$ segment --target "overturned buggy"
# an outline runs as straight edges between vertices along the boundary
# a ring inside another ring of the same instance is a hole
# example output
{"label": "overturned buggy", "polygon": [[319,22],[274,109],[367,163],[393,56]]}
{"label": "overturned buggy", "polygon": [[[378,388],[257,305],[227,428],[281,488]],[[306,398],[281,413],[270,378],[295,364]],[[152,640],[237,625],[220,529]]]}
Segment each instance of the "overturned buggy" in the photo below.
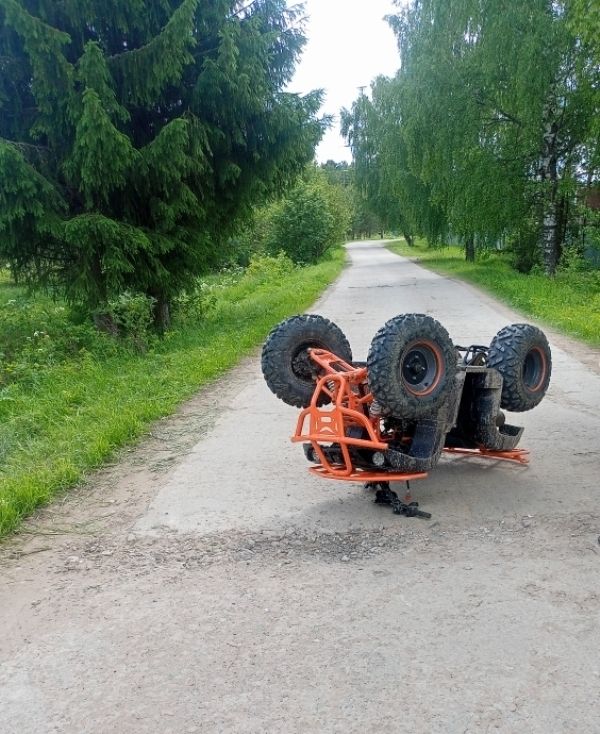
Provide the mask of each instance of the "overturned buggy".
{"label": "overturned buggy", "polygon": [[323,478],[363,482],[377,490],[377,501],[391,504],[398,513],[427,516],[409,498],[404,503],[389,489],[389,482],[424,478],[437,463],[443,451],[528,463],[528,451],[517,447],[524,429],[507,423],[503,410],[522,413],[538,405],[548,390],[551,373],[551,353],[545,334],[530,324],[514,324],[501,329],[489,345],[455,346],[444,327],[430,315],[404,314],[391,319],[374,336],[366,363],[353,362],[351,348],[343,332],[332,322],[318,315],[295,316],[281,323],[269,334],[262,352],[262,370],[269,388],[286,403],[302,409],[292,441],[303,443],[306,457],[316,465],[310,470]]}

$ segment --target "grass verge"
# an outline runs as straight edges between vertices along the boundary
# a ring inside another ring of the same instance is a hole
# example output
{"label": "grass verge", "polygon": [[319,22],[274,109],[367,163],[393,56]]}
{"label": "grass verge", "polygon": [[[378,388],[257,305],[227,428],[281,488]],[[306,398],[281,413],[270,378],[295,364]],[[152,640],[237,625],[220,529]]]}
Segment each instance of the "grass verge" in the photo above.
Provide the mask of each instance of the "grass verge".
{"label": "grass verge", "polygon": [[522,274],[513,269],[504,255],[492,253],[483,260],[473,263],[466,262],[462,248],[452,246],[439,249],[431,249],[421,242],[410,248],[403,239],[388,245],[389,249],[398,254],[406,256],[435,271],[461,278],[482,288],[510,306],[569,335],[596,347],[600,346],[600,271],[566,271],[558,273],[553,279],[540,274]]}
{"label": "grass verge", "polygon": [[305,310],[342,269],[346,254],[340,249],[318,265],[273,272],[249,272],[219,289],[209,312],[194,324],[182,324],[143,355],[124,349],[98,356],[85,351],[73,359],[39,370],[33,379],[12,383],[0,390],[0,537],[13,531],[24,517],[59,493],[81,481],[87,472],[101,466],[119,448],[134,441],[146,432],[151,422],[174,411],[177,406],[201,387],[231,367],[260,343],[274,324],[289,315]]}

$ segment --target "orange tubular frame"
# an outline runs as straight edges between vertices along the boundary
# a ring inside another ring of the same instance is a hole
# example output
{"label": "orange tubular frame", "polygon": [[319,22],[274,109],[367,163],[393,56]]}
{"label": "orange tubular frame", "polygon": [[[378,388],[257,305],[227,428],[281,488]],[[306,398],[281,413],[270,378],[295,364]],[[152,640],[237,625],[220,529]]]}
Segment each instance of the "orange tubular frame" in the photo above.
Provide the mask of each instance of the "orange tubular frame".
{"label": "orange tubular frame", "polygon": [[[354,367],[327,350],[311,349],[308,353],[323,375],[316,383],[310,405],[300,413],[292,442],[310,443],[319,461],[318,465],[310,468],[311,473],[324,478],[344,481],[370,482],[406,481],[428,477],[427,472],[415,473],[392,472],[363,469],[353,465],[349,447],[365,448],[375,451],[386,451],[389,447],[381,432],[380,416],[369,417],[368,407],[374,400],[368,388],[366,367]],[[444,453],[515,462],[524,465],[529,464],[529,451],[525,449],[516,449],[504,451],[495,451],[481,447],[470,449],[445,447]],[[329,461],[321,444],[338,444],[342,454],[343,463],[334,464]],[[356,438],[348,434],[351,427],[363,429],[359,432],[369,438]],[[319,400],[324,393],[329,397],[331,404],[320,408]]]}
{"label": "orange tubular frame", "polygon": [[508,461],[525,465],[529,464],[529,450],[516,448],[511,450],[501,451],[492,450],[484,448],[472,449],[447,447],[443,449],[445,453],[483,458],[495,460]]}
{"label": "orange tubular frame", "polygon": [[[324,372],[324,376],[318,380],[309,406],[300,413],[292,442],[310,443],[320,463],[309,471],[325,478],[357,482],[380,481],[403,481],[427,477],[427,473],[411,473],[370,472],[354,467],[348,446],[370,449],[374,451],[386,451],[389,445],[381,438],[379,418],[369,418],[365,407],[374,401],[367,387],[367,368],[350,365],[329,351],[311,348],[310,357]],[[319,443],[338,444],[342,452],[343,464],[331,464]],[[359,427],[367,433],[369,439],[347,436],[347,429],[351,427]],[[332,405],[325,408],[318,407],[319,398],[324,393],[330,397]]]}

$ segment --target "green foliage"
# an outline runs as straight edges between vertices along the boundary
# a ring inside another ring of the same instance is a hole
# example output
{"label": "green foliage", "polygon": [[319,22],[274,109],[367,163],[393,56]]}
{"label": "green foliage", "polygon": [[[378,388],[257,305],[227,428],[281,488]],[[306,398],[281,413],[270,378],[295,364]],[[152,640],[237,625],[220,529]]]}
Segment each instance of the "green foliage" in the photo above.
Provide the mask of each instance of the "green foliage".
{"label": "green foliage", "polygon": [[314,170],[308,173],[270,213],[270,225],[266,239],[266,250],[272,253],[283,252],[296,263],[314,263],[331,247],[342,242],[348,229],[350,216],[346,198],[339,187],[331,186],[321,172]]}
{"label": "green foliage", "polygon": [[[162,340],[153,340],[148,351],[142,354],[87,327],[89,337],[84,350],[35,372],[34,379],[17,379],[0,389],[0,536],[12,531],[23,518],[37,507],[82,479],[90,470],[101,465],[119,448],[144,434],[152,421],[173,411],[179,403],[234,364],[244,355],[254,351],[274,324],[289,315],[304,311],[342,268],[345,256],[339,250],[332,258],[310,268],[296,268],[282,258],[257,260],[245,273],[235,270],[207,279],[207,286],[214,296],[210,310],[200,322],[196,319],[175,322],[176,328]],[[64,306],[57,305],[52,325],[33,316],[33,311],[49,309],[49,304],[38,298],[30,302],[32,312],[22,324],[24,340],[36,326],[45,326],[53,339],[63,329],[75,329]],[[4,328],[6,312],[2,311],[0,330]],[[4,289],[0,288],[0,304]]]}
{"label": "green foliage", "polygon": [[330,185],[338,187],[344,190],[352,189],[354,182],[354,171],[352,166],[346,162],[337,162],[330,159],[325,163],[320,165],[319,169],[324,177]]}
{"label": "green foliage", "polygon": [[441,219],[427,186],[410,171],[407,146],[403,138],[403,116],[397,81],[379,77],[372,84],[371,99],[362,93],[350,110],[342,110],[342,132],[347,138],[353,153],[355,180],[355,197],[354,210],[358,218],[358,230],[370,232],[374,230],[400,230],[409,242],[416,231],[425,234],[434,242],[446,231],[445,221]]}
{"label": "green foliage", "polygon": [[179,293],[173,301],[173,309],[174,323],[178,326],[182,326],[201,323],[210,313],[215,308],[217,301],[216,291],[220,284],[213,284],[203,280],[199,280],[193,286]]}
{"label": "green foliage", "polygon": [[358,185],[373,210],[394,218],[409,235],[414,231],[434,242],[451,236],[465,243],[492,243],[508,236],[528,251],[530,240],[522,233],[522,221],[535,222],[537,255],[524,257],[523,267],[528,268],[534,260],[541,260],[547,273],[553,273],[574,218],[578,191],[599,179],[600,72],[591,35],[583,31],[583,18],[572,14],[573,4],[544,0],[453,0],[415,0],[390,21],[398,37],[403,65],[394,79],[378,79],[372,84],[371,99],[361,94],[351,110],[343,113],[343,129],[353,149]]}
{"label": "green foliage", "polygon": [[292,75],[304,42],[300,7],[288,7],[285,0],[258,0],[244,5],[234,0],[64,0],[0,0],[0,257],[23,282],[59,288],[69,300],[95,309],[123,291],[146,294],[161,305],[222,261],[221,253],[254,207],[285,191],[311,159],[325,124],[318,119],[320,92],[302,97],[283,91]]}
{"label": "green foliage", "polygon": [[109,204],[111,195],[121,194],[128,181],[130,172],[135,162],[136,154],[129,138],[115,128],[96,91],[87,87],[82,98],[82,111],[76,127],[72,153],[65,163],[64,168],[68,175],[68,183],[81,192],[85,207],[89,211],[100,210]]}
{"label": "green foliage", "polygon": [[272,228],[273,216],[279,206],[279,202],[275,201],[255,209],[252,214],[232,239],[230,248],[233,261],[237,264],[245,267],[249,265],[253,257],[264,253]]}
{"label": "green foliage", "polygon": [[[183,0],[173,12],[164,27],[145,43],[111,58],[111,66],[115,79],[121,88],[121,95],[137,107],[152,107],[160,102],[162,96],[169,85],[180,85],[184,71],[195,62],[193,51],[199,40],[194,33],[199,3],[198,0]],[[174,3],[162,3],[163,7],[168,6]]]}
{"label": "green foliage", "polygon": [[372,210],[369,205],[356,189],[352,194],[350,203],[352,214],[350,227],[352,239],[364,237],[370,238],[375,234],[383,231],[383,227],[379,218]]}
{"label": "green foliage", "polygon": [[262,285],[269,282],[276,282],[280,279],[288,277],[293,273],[296,268],[295,263],[282,252],[278,252],[275,256],[263,255],[255,255],[252,259],[246,271],[245,275],[246,279],[258,285]]}
{"label": "green foliage", "polygon": [[350,228],[352,207],[350,187],[326,171],[311,166],[306,169],[303,176],[285,196],[255,210],[251,219],[235,236],[233,244],[234,259],[237,264],[252,265],[253,259],[265,253],[276,256],[283,252],[292,261],[299,264],[314,263],[331,247],[344,241]]}
{"label": "green foliage", "polygon": [[141,277],[145,263],[154,264],[158,270],[161,266],[160,262],[155,258],[150,237],[139,229],[125,223],[114,220],[99,214],[82,214],[71,219],[64,224],[64,242],[69,246],[71,262],[64,272],[69,274],[69,294],[75,301],[93,306],[105,303],[112,294],[117,294],[128,286],[130,276],[135,272],[137,279]]}
{"label": "green foliage", "polygon": [[76,363],[92,352],[102,359],[114,354],[117,347],[107,336],[98,333],[90,324],[78,324],[71,316],[69,309],[64,305],[45,298],[31,299],[20,293],[15,297],[0,303],[0,400],[6,386],[16,382],[20,384],[34,384],[47,369],[66,362]]}
{"label": "green foliage", "polygon": [[332,246],[338,245],[344,242],[350,229],[352,214],[352,200],[350,196],[350,190],[344,186],[328,184],[322,175],[318,174],[320,179],[320,185],[325,195],[327,206],[327,210],[331,215],[333,219],[332,225],[329,232],[329,238]]}
{"label": "green foliage", "polygon": [[517,230],[509,237],[507,245],[507,251],[512,254],[512,263],[514,268],[518,271],[525,274],[529,273],[537,266],[541,266],[539,247],[538,248],[539,236],[538,225],[535,221],[529,220],[525,220]]}
{"label": "green foliage", "polygon": [[197,325],[215,312],[223,298],[231,300],[239,300],[250,297],[254,291],[262,287],[269,287],[292,276],[297,266],[281,252],[274,256],[253,253],[246,268],[235,265],[225,268],[217,275],[198,279],[192,288],[178,294],[174,302],[175,327],[179,328],[183,325]]}
{"label": "green foliage", "polygon": [[[378,208],[365,196],[361,186],[357,185],[356,167],[352,164],[330,160],[320,166],[321,174],[328,182],[332,186],[338,201],[338,205],[344,213],[344,217],[347,221],[348,234],[354,239],[358,237],[369,237],[384,230],[383,219],[373,210]],[[385,221],[388,222],[390,218],[386,214]]]}
{"label": "green foliage", "polygon": [[125,291],[106,303],[106,310],[98,317],[107,319],[107,323],[116,330],[117,335],[137,349],[143,351],[147,348],[151,338],[151,329],[153,322],[153,315],[154,299],[143,294],[136,294]]}
{"label": "green foliage", "polygon": [[586,206],[579,208],[581,227],[583,238],[583,244],[584,248],[594,251],[600,255],[600,209],[594,210]]}
{"label": "green foliage", "polygon": [[575,34],[582,38],[592,49],[597,62],[600,62],[600,4],[595,0],[570,0],[569,7],[569,20]]}

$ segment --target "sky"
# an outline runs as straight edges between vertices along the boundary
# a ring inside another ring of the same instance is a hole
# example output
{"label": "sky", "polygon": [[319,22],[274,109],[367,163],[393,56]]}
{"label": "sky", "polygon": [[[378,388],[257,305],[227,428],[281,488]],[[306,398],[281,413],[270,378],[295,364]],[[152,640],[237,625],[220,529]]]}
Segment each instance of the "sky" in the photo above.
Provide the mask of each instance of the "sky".
{"label": "sky", "polygon": [[397,10],[391,0],[305,0],[305,11],[309,19],[306,27],[307,43],[295,76],[289,87],[289,91],[304,93],[316,88],[323,88],[326,94],[323,113],[335,115],[335,120],[331,130],[326,134],[317,151],[317,158],[320,163],[330,159],[338,161],[351,161],[351,154],[339,132],[339,112],[342,107],[350,108],[357,96],[361,86],[369,87],[371,81],[380,74],[393,75],[399,67],[399,57],[395,37],[383,17]]}

